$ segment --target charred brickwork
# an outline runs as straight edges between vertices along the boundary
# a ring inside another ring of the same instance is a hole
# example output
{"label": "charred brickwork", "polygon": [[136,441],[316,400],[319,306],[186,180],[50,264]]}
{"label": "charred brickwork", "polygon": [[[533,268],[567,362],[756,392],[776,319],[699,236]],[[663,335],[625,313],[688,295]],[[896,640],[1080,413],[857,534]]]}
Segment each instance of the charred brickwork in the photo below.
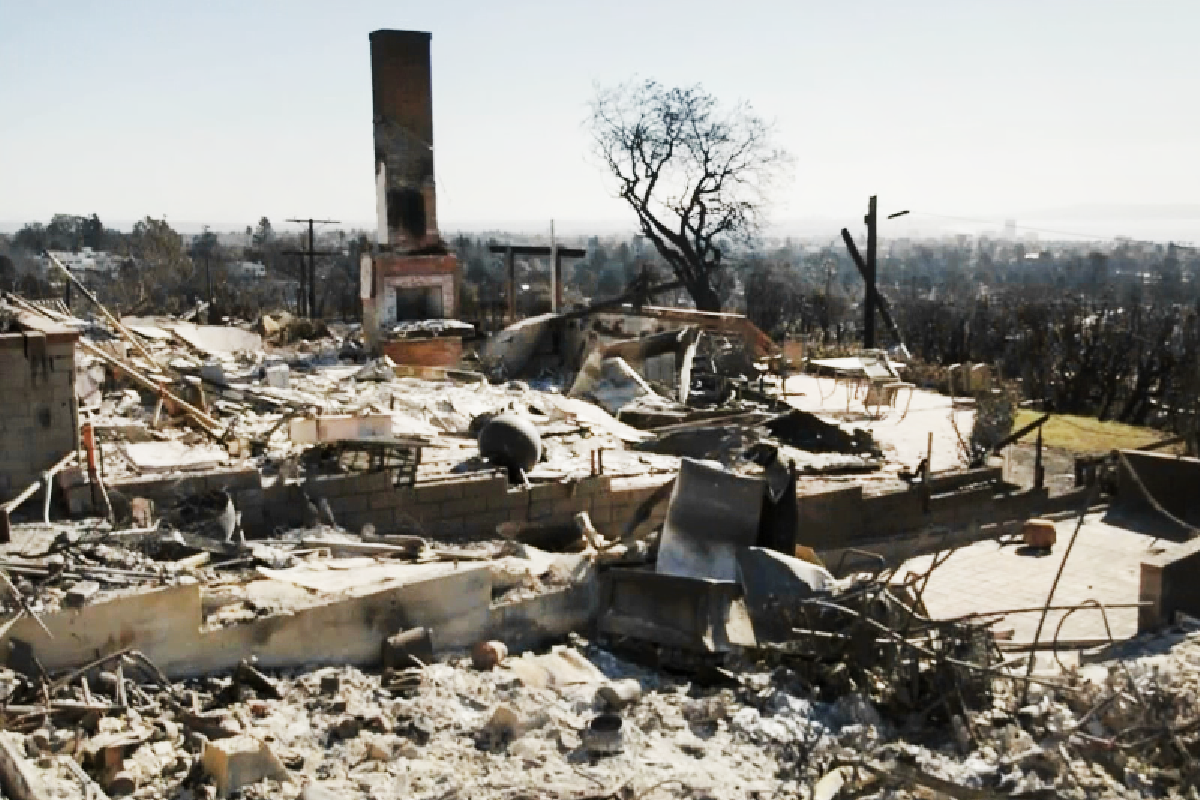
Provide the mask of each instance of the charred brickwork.
{"label": "charred brickwork", "polygon": [[[413,320],[456,317],[461,276],[456,257],[448,253],[438,233],[434,176],[430,36],[427,32],[380,30],[370,34],[372,74],[379,248],[362,262],[362,293],[365,335],[369,346],[377,352],[388,337],[388,332],[396,323]],[[440,345],[421,358],[450,363],[455,360]]]}
{"label": "charred brickwork", "polygon": [[74,390],[75,374],[74,346],[79,334],[30,315],[27,321],[36,325],[20,332],[0,334],[0,442],[0,502],[8,499],[39,478],[42,473],[76,448],[78,427]]}
{"label": "charred brickwork", "polygon": [[430,52],[430,33],[414,31],[378,30],[370,34],[373,87],[374,137],[381,242],[400,252],[424,249],[438,244],[434,174]]}

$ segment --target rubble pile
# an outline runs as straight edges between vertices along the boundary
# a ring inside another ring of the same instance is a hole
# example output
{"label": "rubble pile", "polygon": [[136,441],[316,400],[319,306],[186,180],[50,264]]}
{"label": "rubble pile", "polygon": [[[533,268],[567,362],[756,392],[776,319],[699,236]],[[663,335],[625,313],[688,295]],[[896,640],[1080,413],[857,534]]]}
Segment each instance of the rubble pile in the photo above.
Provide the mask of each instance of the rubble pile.
{"label": "rubble pile", "polygon": [[[762,797],[1194,797],[1200,628],[1194,626],[1141,644],[1146,654],[1027,684],[1000,669],[990,680],[992,694],[968,712],[924,720],[896,714],[855,689],[833,694],[787,663],[771,666],[748,652],[728,660],[717,683],[637,665],[583,639],[540,655],[512,656],[481,671],[467,656],[425,666],[373,672],[333,667],[270,675],[246,661],[228,675],[170,683],[138,651],[115,653],[63,676],[34,679],[8,670],[2,677],[8,693],[3,742],[32,763],[47,797],[84,797],[91,782],[111,796],[158,797],[445,797],[618,797],[650,795],[725,798]],[[827,674],[846,664],[840,661],[822,667]]]}
{"label": "rubble pile", "polygon": [[[762,390],[751,333],[702,332],[697,324],[588,341],[575,371],[563,359],[548,373],[537,323],[509,329],[498,371],[404,365],[366,355],[358,327],[267,314],[253,326],[210,326],[169,318],[82,320],[16,299],[16,320],[38,314],[78,333],[75,379],[81,444],[20,497],[29,502],[0,551],[3,668],[0,672],[0,788],[15,797],[454,797],[637,800],[659,796],[724,798],[1196,796],[1200,633],[1188,627],[1093,654],[1085,665],[1035,670],[1035,655],[1005,657],[992,617],[932,618],[921,600],[930,574],[901,576],[868,552],[830,569],[806,543],[798,519],[798,480],[864,474],[902,485],[900,501],[933,503],[928,461],[915,475],[886,460],[871,435],[800,412]],[[828,360],[823,368],[863,374],[881,396],[901,386],[889,361],[878,357]],[[1001,483],[985,469],[948,478],[945,492],[990,499]],[[466,330],[453,320],[435,320],[390,331],[412,339]],[[450,534],[431,527],[454,513],[483,521]],[[391,527],[376,532],[376,508]]]}

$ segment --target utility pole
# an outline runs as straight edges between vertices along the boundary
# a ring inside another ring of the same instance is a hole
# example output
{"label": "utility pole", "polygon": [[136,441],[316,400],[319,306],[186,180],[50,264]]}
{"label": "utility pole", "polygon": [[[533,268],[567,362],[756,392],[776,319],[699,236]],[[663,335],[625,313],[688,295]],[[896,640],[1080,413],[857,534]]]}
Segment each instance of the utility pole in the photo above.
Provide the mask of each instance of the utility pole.
{"label": "utility pole", "polygon": [[833,258],[828,258],[825,264],[826,269],[825,280],[824,306],[823,323],[823,332],[826,339],[828,339],[832,323],[832,307],[831,302],[832,280],[836,263]]}
{"label": "utility pole", "polygon": [[289,255],[306,255],[308,259],[307,271],[302,265],[301,292],[301,313],[305,316],[312,317],[316,315],[315,260],[316,255],[336,255],[334,251],[315,251],[314,224],[339,224],[334,220],[321,220],[309,218],[307,219],[288,219],[287,222],[308,223],[308,248],[303,251],[284,251]]}
{"label": "utility pole", "polygon": [[206,253],[204,258],[206,279],[208,298],[210,309],[212,307],[214,299],[211,271],[211,255]]}
{"label": "utility pole", "polygon": [[[867,252],[865,260],[860,254],[849,231],[843,227],[841,234],[850,255],[865,282],[864,309],[864,349],[872,349],[876,347],[875,324],[875,314],[878,309],[889,329],[899,342],[903,341],[885,299],[879,295],[877,287],[877,196],[871,196],[865,221],[868,233]],[[888,220],[909,214],[908,209],[888,215]]]}
{"label": "utility pole", "polygon": [[877,289],[876,285],[877,271],[876,267],[877,235],[877,196],[870,196],[868,211],[864,219],[867,226],[867,239],[866,272],[864,276],[866,287],[864,305],[864,349],[872,349],[876,347],[875,324],[875,310],[877,303]]}
{"label": "utility pole", "polygon": [[555,234],[554,220],[550,219],[551,281],[551,310],[554,314],[559,312],[559,303],[558,299],[561,293],[561,289],[560,285],[561,277],[559,273],[560,265],[556,243]]}

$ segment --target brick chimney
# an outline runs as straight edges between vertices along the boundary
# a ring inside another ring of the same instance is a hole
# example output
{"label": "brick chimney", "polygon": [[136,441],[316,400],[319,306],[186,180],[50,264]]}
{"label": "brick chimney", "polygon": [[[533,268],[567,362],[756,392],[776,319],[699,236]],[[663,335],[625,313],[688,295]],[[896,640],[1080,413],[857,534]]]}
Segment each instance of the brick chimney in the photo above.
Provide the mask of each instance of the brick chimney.
{"label": "brick chimney", "polygon": [[408,252],[435,247],[441,244],[437,226],[434,175],[431,84],[430,32],[378,30],[370,34],[373,93],[374,136],[379,242],[388,246],[395,252]]}
{"label": "brick chimney", "polygon": [[455,256],[448,252],[438,233],[434,179],[430,52],[429,32],[381,30],[370,33],[379,246],[363,256],[360,266],[360,296],[363,303],[363,335],[371,352],[385,352],[399,363],[452,366],[461,354],[461,338],[444,336],[415,342],[393,336],[390,329],[398,322],[457,317],[461,270]]}

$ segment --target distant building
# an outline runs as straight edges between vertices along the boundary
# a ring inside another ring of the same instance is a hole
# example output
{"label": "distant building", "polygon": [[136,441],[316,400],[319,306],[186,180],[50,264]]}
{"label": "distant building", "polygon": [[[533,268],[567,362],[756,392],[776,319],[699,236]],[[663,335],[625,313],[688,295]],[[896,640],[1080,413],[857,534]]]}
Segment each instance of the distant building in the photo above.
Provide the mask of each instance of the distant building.
{"label": "distant building", "polygon": [[228,274],[233,278],[247,280],[260,280],[266,277],[267,272],[264,264],[256,262],[245,261],[231,262],[227,268]]}
{"label": "distant building", "polygon": [[[97,251],[90,247],[83,247],[79,252],[65,251],[49,251],[50,254],[69,270],[81,276],[103,276],[112,277],[120,270],[121,258],[109,253]],[[49,260],[44,258],[45,266],[49,272],[50,267]]]}

